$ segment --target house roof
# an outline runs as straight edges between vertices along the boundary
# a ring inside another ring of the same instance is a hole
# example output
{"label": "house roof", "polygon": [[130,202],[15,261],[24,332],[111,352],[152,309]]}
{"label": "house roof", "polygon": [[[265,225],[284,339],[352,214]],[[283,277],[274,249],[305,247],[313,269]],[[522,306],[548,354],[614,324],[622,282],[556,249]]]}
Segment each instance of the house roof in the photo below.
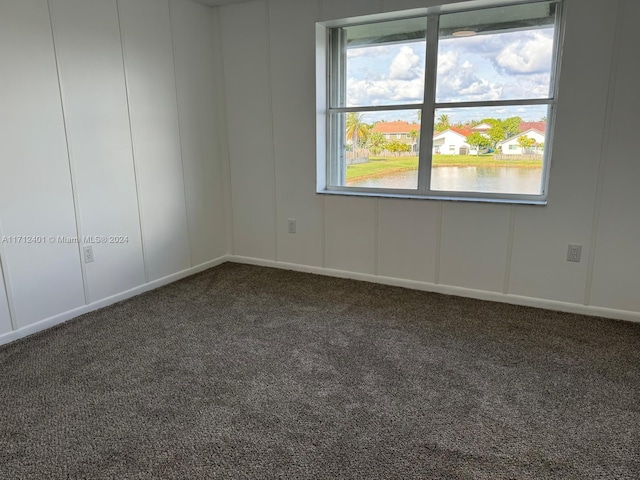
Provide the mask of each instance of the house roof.
{"label": "house roof", "polygon": [[521,122],[519,128],[520,132],[525,132],[531,130],[535,130],[544,135],[544,132],[546,132],[546,121],[539,121],[537,122]]}
{"label": "house roof", "polygon": [[472,134],[474,132],[470,129],[462,127],[457,127],[453,126],[449,128],[450,130],[464,136],[465,138]]}
{"label": "house roof", "polygon": [[[502,145],[506,143],[514,140],[529,133],[534,132],[542,136],[543,137],[545,137],[545,130],[541,131],[535,128],[531,128],[527,130],[520,133],[516,135],[499,142],[498,143],[497,145]],[[532,123],[541,123],[539,122],[529,122]]]}
{"label": "house roof", "polygon": [[444,134],[449,131],[453,132],[464,137],[465,138],[472,134],[472,130],[465,128],[452,126],[447,129],[439,132],[434,132],[434,138]]}
{"label": "house roof", "polygon": [[414,123],[409,123],[405,121],[395,121],[393,122],[379,122],[375,124],[372,130],[374,132],[378,132],[383,134],[387,134],[408,133],[414,130],[420,132],[420,124]]}

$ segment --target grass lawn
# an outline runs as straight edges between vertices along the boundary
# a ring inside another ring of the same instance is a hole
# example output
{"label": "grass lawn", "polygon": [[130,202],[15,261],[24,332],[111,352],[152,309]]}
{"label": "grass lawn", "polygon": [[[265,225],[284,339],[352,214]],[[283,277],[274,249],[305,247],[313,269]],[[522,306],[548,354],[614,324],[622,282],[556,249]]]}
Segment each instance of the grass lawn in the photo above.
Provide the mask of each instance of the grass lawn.
{"label": "grass lawn", "polygon": [[[414,170],[418,168],[418,157],[408,157],[370,157],[369,162],[361,164],[353,165],[347,167],[347,179],[350,180],[381,176],[393,173],[409,170]],[[538,168],[542,167],[542,161],[530,160],[495,160],[492,154],[478,156],[474,155],[433,155],[433,167],[478,167],[482,168],[499,167]]]}

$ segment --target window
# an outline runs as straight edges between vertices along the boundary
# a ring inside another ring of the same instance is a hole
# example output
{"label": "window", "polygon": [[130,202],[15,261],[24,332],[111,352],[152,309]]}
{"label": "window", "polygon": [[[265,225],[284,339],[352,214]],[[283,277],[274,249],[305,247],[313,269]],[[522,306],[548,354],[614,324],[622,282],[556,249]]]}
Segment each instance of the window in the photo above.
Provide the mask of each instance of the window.
{"label": "window", "polygon": [[[541,203],[546,202],[559,69],[562,0],[545,0],[480,9],[461,10],[454,5],[420,9],[420,15],[406,18],[389,14],[318,24],[318,186],[318,192]],[[523,154],[515,158],[503,153],[502,143],[531,129],[541,134],[544,152],[521,148]],[[347,145],[356,145],[367,153],[366,161],[354,165],[347,161]],[[407,131],[408,144],[390,139],[392,128]],[[410,143],[420,144],[413,150]]]}

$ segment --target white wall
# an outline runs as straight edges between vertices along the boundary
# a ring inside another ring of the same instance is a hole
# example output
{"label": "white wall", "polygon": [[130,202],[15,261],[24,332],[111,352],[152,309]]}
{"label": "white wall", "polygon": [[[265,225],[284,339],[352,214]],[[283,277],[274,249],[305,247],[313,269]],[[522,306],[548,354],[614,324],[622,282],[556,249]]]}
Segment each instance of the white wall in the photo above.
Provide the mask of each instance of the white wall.
{"label": "white wall", "polygon": [[[128,244],[94,245],[95,262],[84,264],[79,245],[72,243],[0,243],[0,343],[224,260],[229,251],[239,260],[397,283],[414,287],[640,320],[640,257],[636,253],[640,235],[640,191],[633,180],[640,177],[634,142],[640,100],[636,84],[640,63],[633,46],[639,44],[640,7],[631,0],[568,0],[567,32],[548,207],[541,207],[327,196],[315,195],[315,21],[434,4],[439,0],[258,0],[214,9],[186,0],[0,0],[0,64],[4,67],[0,95],[0,235],[84,236],[105,234],[129,236]],[[582,263],[566,263],[567,243],[584,244]],[[287,219],[297,219],[297,234],[287,234]]]}
{"label": "white wall", "polygon": [[47,243],[5,243],[3,263],[11,285],[16,325],[21,327],[81,305],[85,302],[78,245],[49,242],[47,236],[62,236],[75,237],[77,234],[69,163],[49,14],[46,1],[34,0],[0,2],[0,64],[4,70],[0,100],[0,221],[3,236],[45,236]]}
{"label": "white wall", "polygon": [[168,2],[159,2],[155,0],[138,0],[134,2],[118,0],[118,6],[129,101],[129,107],[137,183],[138,197],[147,282],[190,267],[190,254],[184,182],[180,140],[176,83]]}
{"label": "white wall", "polygon": [[[234,253],[247,261],[331,272],[339,271],[361,278],[410,281],[417,287],[486,297],[640,320],[640,256],[636,254],[640,238],[640,218],[636,212],[640,199],[640,190],[635,184],[639,166],[632,143],[639,104],[635,81],[640,73],[640,64],[632,46],[640,44],[640,34],[633,25],[640,20],[639,6],[630,0],[623,0],[625,11],[619,15],[618,0],[569,0],[555,143],[548,205],[544,207],[400,200],[314,195],[315,157],[314,121],[314,21],[437,4],[440,0],[256,0],[246,3],[220,7],[227,103],[235,233]],[[579,264],[565,261],[568,243],[583,244],[583,260]],[[298,234],[287,234],[287,219],[297,218]],[[620,48],[620,62],[612,53]],[[616,30],[623,32],[616,42]]]}
{"label": "white wall", "polygon": [[216,90],[221,82],[219,78],[220,65],[214,65],[214,52],[219,49],[213,29],[212,8],[185,0],[171,0],[170,5],[177,87],[180,130],[187,210],[187,217],[192,265],[198,265],[223,255],[228,251],[225,230],[224,169],[228,159],[222,155],[223,148],[218,139],[219,131],[225,126],[219,122],[218,112],[224,107],[216,101]]}
{"label": "white wall", "polygon": [[588,299],[592,304],[640,312],[640,215],[637,210],[640,203],[640,189],[637,184],[640,177],[640,163],[637,152],[638,113],[640,109],[640,93],[637,80],[640,74],[640,57],[637,52],[637,46],[640,42],[640,33],[636,25],[640,19],[640,3],[632,0],[624,0],[620,14],[618,67],[612,80],[611,110],[604,123],[609,135],[605,144],[597,192],[596,227],[594,233],[593,269],[592,273],[593,283]]}
{"label": "white wall", "polygon": [[[8,333],[7,298],[0,280],[0,344],[49,323],[51,319],[67,317],[123,295],[193,271],[227,254],[223,175],[224,167],[217,135],[216,70],[213,51],[216,47],[210,7],[185,0],[45,0],[0,0],[0,63],[3,69],[0,97],[0,223],[2,236],[43,235],[46,241],[35,244],[4,242],[0,247],[0,254],[17,331]],[[84,264],[79,244],[50,242],[49,237],[103,236],[126,236],[125,243],[93,243],[95,262]]]}

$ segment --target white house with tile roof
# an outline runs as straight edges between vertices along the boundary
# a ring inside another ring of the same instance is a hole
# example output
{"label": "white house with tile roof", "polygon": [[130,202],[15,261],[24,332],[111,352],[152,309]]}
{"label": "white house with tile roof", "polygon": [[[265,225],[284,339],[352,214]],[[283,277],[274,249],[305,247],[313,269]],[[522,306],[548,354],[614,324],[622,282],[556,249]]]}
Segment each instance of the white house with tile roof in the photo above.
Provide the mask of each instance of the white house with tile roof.
{"label": "white house with tile roof", "polygon": [[[531,128],[505,140],[497,144],[498,148],[501,148],[503,155],[540,155],[544,152],[545,135],[544,131],[536,130],[538,129]],[[525,137],[525,136],[531,139],[535,142],[533,146],[525,149],[520,143],[520,138]]]}
{"label": "white house with tile roof", "polygon": [[441,132],[435,132],[433,139],[433,154],[454,155],[460,155],[477,154],[477,150],[466,142],[466,138],[474,132],[472,130],[462,127],[455,127],[453,126]]}

